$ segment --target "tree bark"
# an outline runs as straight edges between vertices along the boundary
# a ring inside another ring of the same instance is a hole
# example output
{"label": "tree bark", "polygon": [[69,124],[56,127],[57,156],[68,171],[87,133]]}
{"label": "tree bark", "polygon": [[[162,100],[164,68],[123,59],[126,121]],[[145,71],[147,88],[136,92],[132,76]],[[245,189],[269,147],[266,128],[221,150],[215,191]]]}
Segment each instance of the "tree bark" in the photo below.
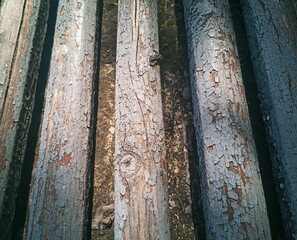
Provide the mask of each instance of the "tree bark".
{"label": "tree bark", "polygon": [[131,1],[119,0],[118,23],[117,56],[116,76],[116,116],[115,151],[115,239],[170,239],[167,187],[167,172],[165,158],[165,145],[161,98],[160,69],[159,63],[160,61],[158,37],[157,10],[157,0],[135,0]]}
{"label": "tree bark", "polygon": [[245,20],[249,43],[260,99],[268,136],[272,158],[273,167],[283,218],[285,233],[288,239],[297,239],[297,194],[296,190],[297,186],[296,176],[297,170],[297,134],[296,130],[297,124],[297,30],[297,19],[294,10],[294,6],[292,0],[279,1],[257,0],[242,0],[243,15]]}
{"label": "tree bark", "polygon": [[0,51],[1,55],[0,60],[0,236],[4,239],[10,239],[11,227],[15,209],[15,202],[17,193],[19,186],[29,127],[31,120],[32,112],[37,80],[47,21],[50,1],[31,0],[11,1],[1,1],[0,10]]}
{"label": "tree bark", "polygon": [[94,117],[94,99],[97,51],[97,36],[96,32],[98,12],[98,0],[88,0],[84,1],[76,0],[59,0],[58,13],[52,54],[43,122],[40,143],[39,154],[34,185],[28,225],[27,239],[87,239],[87,224],[89,212],[90,172],[91,168],[92,140]]}
{"label": "tree bark", "polygon": [[201,173],[201,185],[202,197],[206,227],[206,239],[271,239],[270,231],[259,168],[251,128],[239,62],[235,42],[235,36],[231,20],[229,5],[227,0],[207,1],[209,0],[193,1],[184,0],[185,15],[188,38],[193,104],[195,115],[195,122],[198,146],[199,162]]}

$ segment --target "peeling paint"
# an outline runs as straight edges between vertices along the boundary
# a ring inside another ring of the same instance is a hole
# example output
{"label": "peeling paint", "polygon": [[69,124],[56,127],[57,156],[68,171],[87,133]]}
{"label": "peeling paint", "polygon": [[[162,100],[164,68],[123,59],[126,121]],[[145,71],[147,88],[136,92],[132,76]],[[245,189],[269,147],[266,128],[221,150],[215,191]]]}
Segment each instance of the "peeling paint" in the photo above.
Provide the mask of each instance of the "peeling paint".
{"label": "peeling paint", "polygon": [[66,152],[60,162],[60,166],[62,166],[71,167],[71,163],[70,163],[72,159],[72,154],[66,154]]}
{"label": "peeling paint", "polygon": [[170,234],[168,210],[167,181],[167,174],[165,158],[165,145],[161,98],[160,69],[159,62],[162,57],[158,54],[159,49],[158,42],[157,5],[157,1],[136,0],[132,1],[119,1],[117,59],[116,96],[115,159],[115,224],[114,229],[115,239],[170,239]]}
{"label": "peeling paint", "polygon": [[192,88],[193,104],[195,115],[195,124],[198,147],[199,163],[201,178],[201,184],[202,200],[206,225],[206,239],[270,239],[270,231],[257,157],[250,124],[242,79],[229,7],[228,0],[206,1],[184,1],[185,15],[188,39],[190,64],[190,72]]}
{"label": "peeling paint", "polygon": [[96,70],[97,48],[96,30],[98,17],[98,1],[94,0],[80,1],[59,0],[58,13],[51,60],[44,114],[37,165],[28,224],[27,239],[41,239],[45,238],[58,239],[86,239],[88,219],[90,180],[90,169],[92,149],[92,144],[94,104],[94,79]]}
{"label": "peeling paint", "polygon": [[[289,0],[281,1],[255,0],[241,0],[243,12],[251,54],[264,120],[266,126],[268,142],[269,142],[275,180],[277,185],[277,189],[283,220],[286,238],[291,239],[297,239],[297,210],[296,206],[297,192],[296,171],[297,173],[297,145],[296,141],[297,137],[297,88],[294,82],[297,77],[297,71],[296,67],[297,63],[297,39],[296,35],[297,23],[295,3]],[[281,189],[281,184],[286,187]]]}
{"label": "peeling paint", "polygon": [[[41,53],[46,29],[45,25],[47,20],[49,4],[49,1],[29,0],[25,1],[6,1],[2,3],[0,10],[0,33],[2,36],[2,41],[0,47],[1,56],[0,61],[1,76],[0,91],[0,153],[0,187],[1,191],[0,198],[0,236],[6,239],[10,238],[12,223],[12,219],[14,215],[15,201],[19,184],[27,137],[32,111]],[[38,35],[38,43],[36,40]]]}

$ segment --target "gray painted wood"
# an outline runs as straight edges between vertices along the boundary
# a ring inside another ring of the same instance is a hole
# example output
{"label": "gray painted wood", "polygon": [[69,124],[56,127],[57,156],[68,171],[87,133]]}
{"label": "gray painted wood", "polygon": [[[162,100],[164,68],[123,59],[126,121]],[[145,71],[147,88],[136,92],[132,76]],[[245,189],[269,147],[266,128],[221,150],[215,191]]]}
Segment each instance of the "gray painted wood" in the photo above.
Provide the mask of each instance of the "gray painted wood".
{"label": "gray painted wood", "polygon": [[193,1],[184,0],[185,15],[188,40],[191,78],[194,112],[195,110],[195,122],[198,146],[199,162],[201,174],[201,186],[204,215],[206,223],[206,239],[271,239],[266,207],[256,152],[251,128],[238,56],[235,41],[235,36],[231,20],[228,0],[207,1],[209,0]]}
{"label": "gray painted wood", "polygon": [[39,154],[30,209],[27,235],[27,239],[86,239],[89,201],[90,168],[92,148],[92,142],[94,103],[94,88],[97,52],[96,32],[97,22],[97,0],[60,0],[59,4],[50,69],[40,143]]}
{"label": "gray painted wood", "polygon": [[170,239],[170,233],[168,207],[166,157],[162,108],[160,76],[160,67],[158,63],[160,56],[158,55],[159,47],[157,16],[157,0],[134,0],[128,1],[120,0],[118,4],[118,28],[117,51],[116,82],[116,114],[115,151],[115,220],[114,227],[115,239],[165,239]]}
{"label": "gray painted wood", "polygon": [[297,140],[297,36],[297,19],[294,10],[293,1],[289,0],[278,1],[274,0],[242,0],[243,15],[245,20],[251,54],[265,123],[267,128],[267,134],[270,146],[274,173],[277,186],[283,219],[286,237],[289,239],[297,239]]}
{"label": "gray painted wood", "polygon": [[38,0],[19,0],[17,1],[2,1],[0,8],[0,234],[1,238],[6,239],[10,238],[13,217],[15,209],[16,197],[19,186],[24,155],[27,139],[28,130],[30,125],[39,67],[43,45],[49,9],[49,0],[42,1]]}

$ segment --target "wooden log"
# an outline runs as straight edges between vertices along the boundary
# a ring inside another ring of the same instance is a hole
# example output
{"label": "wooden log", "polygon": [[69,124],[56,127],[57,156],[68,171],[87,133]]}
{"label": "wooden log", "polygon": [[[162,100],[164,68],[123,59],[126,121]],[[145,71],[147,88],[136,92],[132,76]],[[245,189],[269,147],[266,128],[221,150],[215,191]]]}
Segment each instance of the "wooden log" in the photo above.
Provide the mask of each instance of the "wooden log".
{"label": "wooden log", "polygon": [[201,188],[207,239],[271,239],[266,207],[254,141],[252,133],[243,83],[235,41],[235,36],[232,24],[228,0],[222,0],[210,1],[206,0],[198,1],[192,1],[184,0],[185,17],[188,39],[193,105],[195,113],[195,124],[198,147],[199,163],[201,174]]}
{"label": "wooden log", "polygon": [[278,1],[264,0],[260,1],[252,0],[241,1],[254,70],[265,124],[272,158],[273,170],[275,178],[280,205],[283,217],[283,221],[285,232],[287,239],[297,239],[297,141],[297,48],[297,18],[294,9],[295,1],[288,0]]}
{"label": "wooden log", "polygon": [[160,66],[161,57],[158,53],[159,51],[157,15],[157,0],[136,0],[130,1],[120,0],[118,14],[117,64],[116,69],[116,116],[115,145],[115,223],[114,227],[115,239],[170,239],[170,233],[168,207],[167,176],[165,157],[165,147],[160,78]]}
{"label": "wooden log", "polygon": [[94,124],[94,98],[98,50],[97,43],[98,4],[98,0],[88,0],[84,1],[78,0],[60,0],[59,2],[53,49],[51,58],[50,69],[40,143],[39,155],[34,183],[27,234],[27,239],[86,239],[87,235],[89,208],[90,179]]}
{"label": "wooden log", "polygon": [[13,217],[14,215],[17,193],[19,186],[29,127],[31,120],[34,99],[44,39],[49,9],[50,0],[23,0],[17,1],[5,0],[0,3],[0,110],[0,236],[4,239],[9,239],[11,234]]}

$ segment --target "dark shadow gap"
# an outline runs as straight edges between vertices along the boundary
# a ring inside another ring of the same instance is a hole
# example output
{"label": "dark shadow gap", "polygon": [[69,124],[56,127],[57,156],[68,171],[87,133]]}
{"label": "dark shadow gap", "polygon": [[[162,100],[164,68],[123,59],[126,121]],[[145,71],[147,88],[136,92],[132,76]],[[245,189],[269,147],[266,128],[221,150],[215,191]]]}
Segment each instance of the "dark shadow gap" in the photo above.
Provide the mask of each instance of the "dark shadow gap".
{"label": "dark shadow gap", "polygon": [[[158,1],[159,13],[159,25],[160,53],[163,57],[163,61],[161,65],[161,82],[164,123],[167,153],[166,155],[168,168],[168,185],[169,203],[171,226],[171,235],[172,239],[201,239],[206,239],[205,228],[200,189],[200,180],[198,162],[197,145],[194,125],[189,68],[187,37],[185,29],[183,4],[181,0],[165,1]],[[188,203],[192,213],[186,214],[185,208]],[[184,184],[185,179],[181,178],[187,178],[187,185]],[[176,203],[176,207],[172,206],[171,202]],[[188,195],[182,197],[181,194]],[[191,228],[182,227],[184,225]],[[186,171],[187,176],[183,175]],[[176,173],[174,169],[179,170]],[[177,214],[178,218],[173,216]]]}
{"label": "dark shadow gap", "polygon": [[[114,127],[115,121],[114,114],[115,88],[115,71],[116,55],[117,15],[118,11],[117,0],[104,0],[101,12],[100,49],[98,58],[99,64],[99,71],[98,100],[98,107],[96,107],[97,117],[96,134],[94,131],[94,139],[96,136],[96,146],[94,150],[95,157],[94,161],[93,180],[92,178],[93,188],[92,207],[93,219],[97,218],[99,214],[104,214],[104,217],[112,217],[113,211],[107,212],[101,211],[102,207],[113,203],[114,189],[113,185],[114,183],[114,140],[115,132],[111,133],[110,129]],[[105,223],[99,222],[97,226],[92,229],[92,239],[114,239],[113,221],[111,220]]]}
{"label": "dark shadow gap", "polygon": [[[18,194],[16,202],[16,206],[13,223],[13,229],[11,239],[22,239],[24,231],[24,228],[27,211],[27,207],[29,198],[30,186],[37,142],[38,142],[38,135],[41,122],[41,119],[44,102],[44,98],[47,81],[49,70],[51,55],[53,44],[54,36],[58,5],[59,1],[58,0],[54,1],[50,1],[49,17],[47,23],[47,29],[43,47],[38,79],[37,82],[36,93],[34,103],[34,108],[32,116],[32,120],[30,125],[26,150],[22,169],[21,178]],[[35,41],[40,41],[36,37]]]}
{"label": "dark shadow gap", "polygon": [[88,181],[89,185],[87,189],[90,189],[88,202],[89,206],[86,210],[87,210],[87,235],[86,239],[92,239],[92,214],[93,208],[94,186],[94,175],[95,163],[96,141],[96,129],[98,117],[98,102],[99,86],[100,64],[101,41],[102,25],[103,4],[103,0],[97,0],[98,6],[97,4],[96,19],[96,36],[94,53],[95,55],[94,67],[95,71],[94,75],[93,98],[92,120],[91,121],[92,126],[91,137],[92,152],[90,165],[88,169],[90,178]]}
{"label": "dark shadow gap", "polygon": [[241,9],[240,2],[238,1],[229,0],[233,24],[235,31],[236,41],[242,73],[251,122],[257,153],[266,202],[272,238],[276,240],[285,239],[282,220],[279,203],[276,191],[276,187],[273,175],[271,158],[265,132],[265,127],[260,107],[260,103],[252,64],[244,22]]}
{"label": "dark shadow gap", "polygon": [[[194,224],[195,234],[195,239],[203,240],[206,239],[206,235],[205,222],[203,211],[200,183],[199,163],[198,158],[197,143],[194,125],[194,120],[192,116],[189,126],[186,128],[188,129],[189,141],[192,144],[188,144],[189,152],[189,165],[191,185],[192,209],[192,215]],[[183,58],[185,62],[184,65],[189,74],[189,69],[188,46],[184,15],[183,1],[179,0],[175,0],[175,12],[177,23],[176,21],[178,32],[178,45]],[[190,75],[188,75],[187,80],[190,88],[191,88],[190,79]],[[193,108],[191,104],[190,111],[194,114]],[[189,101],[192,103],[192,96]]]}

